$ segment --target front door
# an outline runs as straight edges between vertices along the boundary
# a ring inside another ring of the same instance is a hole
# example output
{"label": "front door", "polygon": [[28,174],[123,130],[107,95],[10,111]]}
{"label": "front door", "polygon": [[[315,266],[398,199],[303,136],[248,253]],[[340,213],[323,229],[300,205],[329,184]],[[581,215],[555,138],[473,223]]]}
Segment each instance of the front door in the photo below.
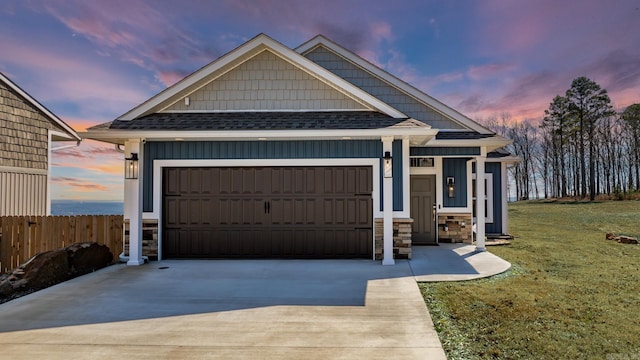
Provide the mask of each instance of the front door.
{"label": "front door", "polygon": [[434,212],[436,181],[435,175],[412,175],[410,178],[410,192],[411,216],[414,220],[412,230],[412,244],[417,245],[436,244],[436,229]]}

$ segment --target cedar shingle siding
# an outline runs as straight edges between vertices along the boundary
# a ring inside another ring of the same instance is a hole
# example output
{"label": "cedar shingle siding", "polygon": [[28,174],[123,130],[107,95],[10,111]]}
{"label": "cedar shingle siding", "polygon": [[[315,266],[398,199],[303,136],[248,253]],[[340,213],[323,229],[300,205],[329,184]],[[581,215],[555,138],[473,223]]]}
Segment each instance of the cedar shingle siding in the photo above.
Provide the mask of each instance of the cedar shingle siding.
{"label": "cedar shingle siding", "polygon": [[0,216],[47,215],[47,209],[48,130],[52,129],[64,131],[56,126],[38,109],[2,81],[0,81]]}
{"label": "cedar shingle siding", "polygon": [[28,168],[47,170],[48,138],[48,130],[56,127],[37,109],[27,102],[4,83],[0,82],[0,166]]}
{"label": "cedar shingle siding", "polygon": [[234,69],[189,95],[191,103],[187,106],[182,99],[169,106],[167,110],[177,111],[196,110],[307,110],[342,109],[350,110],[359,109],[366,109],[366,107],[269,51],[264,51]]}

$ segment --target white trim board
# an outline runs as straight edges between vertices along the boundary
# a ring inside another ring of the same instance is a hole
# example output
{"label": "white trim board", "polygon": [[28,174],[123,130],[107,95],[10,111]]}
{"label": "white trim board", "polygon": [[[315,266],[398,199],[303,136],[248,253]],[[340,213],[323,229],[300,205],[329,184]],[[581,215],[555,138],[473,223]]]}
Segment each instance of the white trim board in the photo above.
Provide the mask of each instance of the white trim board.
{"label": "white trim board", "polygon": [[[162,169],[165,167],[243,167],[296,166],[372,166],[372,186],[373,218],[383,218],[383,213],[380,209],[380,158],[347,158],[345,159],[231,159],[197,160],[153,160],[153,188],[152,192],[153,204],[153,212],[143,212],[143,219],[153,219],[158,220],[158,258],[162,260]],[[399,218],[407,217],[405,211],[393,211],[393,218]],[[372,239],[374,250],[375,248],[375,226]],[[409,203],[404,203],[402,209],[409,209]]]}

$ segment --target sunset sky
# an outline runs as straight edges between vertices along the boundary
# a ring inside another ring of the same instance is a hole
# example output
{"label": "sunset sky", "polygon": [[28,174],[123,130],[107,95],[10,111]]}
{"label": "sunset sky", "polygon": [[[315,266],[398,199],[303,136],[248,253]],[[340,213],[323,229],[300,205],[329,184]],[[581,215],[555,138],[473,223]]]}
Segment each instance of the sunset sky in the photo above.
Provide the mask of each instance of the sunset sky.
{"label": "sunset sky", "polygon": [[[264,33],[290,47],[296,47],[317,34],[323,34],[475,120],[509,111],[515,121],[527,118],[539,120],[554,95],[564,93],[574,77],[587,76],[608,90],[615,107],[619,109],[640,101],[640,0],[540,0],[524,1],[502,0],[473,1],[453,0],[376,1],[325,0],[321,1],[169,0],[62,0],[58,1],[2,0],[0,4],[0,71],[79,132],[87,127],[112,120],[192,72],[260,33]],[[122,200],[122,156],[110,146],[85,140],[80,147],[55,153],[53,159],[52,198],[59,199]]]}

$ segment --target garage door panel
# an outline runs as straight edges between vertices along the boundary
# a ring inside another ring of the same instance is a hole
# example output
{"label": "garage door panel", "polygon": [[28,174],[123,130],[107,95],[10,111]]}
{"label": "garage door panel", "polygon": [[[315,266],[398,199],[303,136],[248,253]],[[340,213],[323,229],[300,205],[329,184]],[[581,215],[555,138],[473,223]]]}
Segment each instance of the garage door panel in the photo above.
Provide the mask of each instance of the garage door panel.
{"label": "garage door panel", "polygon": [[319,202],[314,199],[306,199],[305,206],[299,211],[305,214],[304,224],[308,225],[312,225],[316,223],[316,219],[317,213],[321,214],[317,207]]}
{"label": "garage door panel", "polygon": [[357,212],[358,219],[357,223],[359,228],[365,227],[370,228],[373,226],[373,221],[372,216],[368,215],[373,209],[373,202],[371,198],[358,198],[358,206],[359,208]]}
{"label": "garage door panel", "polygon": [[165,257],[186,258],[370,258],[372,254],[372,171],[370,167],[258,167],[254,168],[163,168],[163,253]]}
{"label": "garage door panel", "polygon": [[333,199],[333,210],[335,214],[334,220],[333,224],[338,225],[342,225],[346,224],[346,204],[347,200],[345,199]]}
{"label": "garage door panel", "polygon": [[303,179],[304,185],[305,185],[305,189],[304,193],[307,194],[316,194],[317,192],[316,185],[317,169],[315,168],[308,168],[304,170],[306,173]]}

